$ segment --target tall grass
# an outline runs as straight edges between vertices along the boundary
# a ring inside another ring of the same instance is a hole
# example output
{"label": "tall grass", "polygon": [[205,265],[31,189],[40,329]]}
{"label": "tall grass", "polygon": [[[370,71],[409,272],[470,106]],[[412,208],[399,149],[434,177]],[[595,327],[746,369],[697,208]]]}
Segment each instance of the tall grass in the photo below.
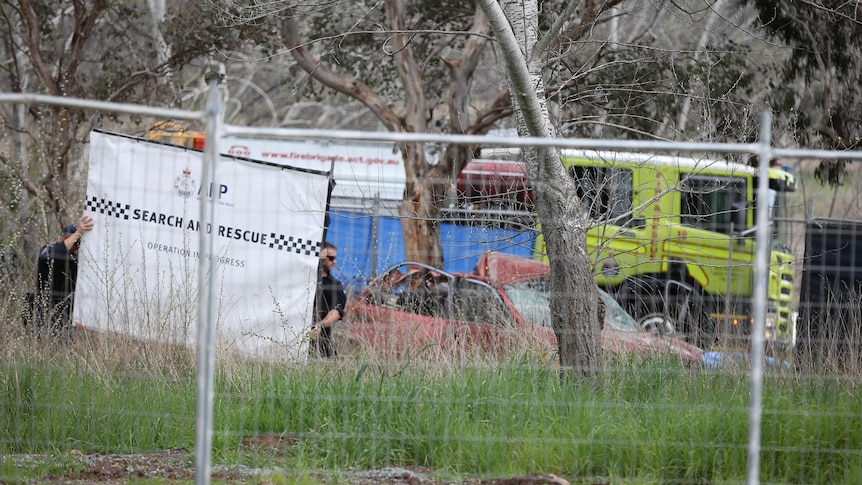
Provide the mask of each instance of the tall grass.
{"label": "tall grass", "polygon": [[[214,407],[214,456],[217,461],[309,472],[334,473],[391,466],[424,466],[450,477],[501,477],[538,472],[557,474],[577,483],[604,480],[634,483],[741,483],[746,476],[748,431],[749,380],[743,369],[722,372],[688,368],[666,361],[616,362],[606,367],[600,387],[561,379],[558,370],[523,359],[499,365],[444,365],[416,362],[395,365],[361,360],[290,366],[243,362],[219,362]],[[146,452],[174,448],[194,449],[195,376],[191,356],[182,348],[164,348],[146,353],[133,341],[106,346],[87,339],[56,346],[39,341],[9,353],[0,365],[0,454],[36,453],[78,450],[84,453]],[[765,483],[859,483],[862,476],[862,403],[857,380],[820,375],[815,379],[789,373],[771,373],[765,379],[760,480]],[[255,437],[276,438],[257,443]]]}

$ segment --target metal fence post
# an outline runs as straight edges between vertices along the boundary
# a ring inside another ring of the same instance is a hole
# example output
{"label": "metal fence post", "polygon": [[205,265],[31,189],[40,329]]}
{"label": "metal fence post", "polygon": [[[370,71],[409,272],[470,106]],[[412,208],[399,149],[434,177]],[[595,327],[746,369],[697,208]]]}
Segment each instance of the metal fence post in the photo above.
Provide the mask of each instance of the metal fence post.
{"label": "metal fence post", "polygon": [[771,113],[765,110],[761,117],[760,140],[757,195],[756,222],[756,245],[754,274],[753,315],[754,320],[751,338],[751,370],[749,424],[747,485],[759,485],[759,461],[762,413],[762,390],[765,337],[765,323],[768,277],[767,268],[770,252],[769,208],[768,199],[769,180],[768,172],[773,153],[771,143]]}
{"label": "metal fence post", "polygon": [[[218,260],[212,253],[214,235],[216,231],[214,214],[217,196],[212,195],[208,203],[201,203],[200,210],[201,226],[207,229],[199,232],[200,259],[199,263],[199,282],[197,362],[197,390],[195,460],[195,485],[206,485],[210,484],[214,383],[214,368],[215,362],[214,349],[216,314],[215,282],[213,276],[217,274]],[[208,100],[206,110],[206,142],[203,156],[202,193],[207,193],[207,187],[216,187],[216,171],[219,154],[218,140],[221,134],[221,118],[223,106],[216,81],[212,79],[209,84]]]}

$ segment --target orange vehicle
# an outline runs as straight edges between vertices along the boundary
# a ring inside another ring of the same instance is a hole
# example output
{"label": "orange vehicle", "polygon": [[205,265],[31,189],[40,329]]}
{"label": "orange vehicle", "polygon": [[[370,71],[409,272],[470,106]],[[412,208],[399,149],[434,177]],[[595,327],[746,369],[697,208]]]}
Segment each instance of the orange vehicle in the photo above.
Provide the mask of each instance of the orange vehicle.
{"label": "orange vehicle", "polygon": [[183,146],[199,150],[203,150],[205,145],[205,136],[203,132],[190,131],[186,130],[183,126],[172,122],[162,121],[154,124],[147,134],[147,138],[174,145]]}

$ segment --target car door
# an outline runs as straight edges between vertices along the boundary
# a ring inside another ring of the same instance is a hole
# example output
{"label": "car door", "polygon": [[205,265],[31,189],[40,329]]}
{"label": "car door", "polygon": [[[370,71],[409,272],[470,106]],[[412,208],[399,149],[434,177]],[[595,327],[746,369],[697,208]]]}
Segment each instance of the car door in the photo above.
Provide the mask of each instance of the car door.
{"label": "car door", "polygon": [[404,265],[391,269],[364,292],[361,298],[350,307],[351,334],[378,356],[400,358],[441,348],[449,333],[448,329],[450,323],[447,317],[450,308],[446,301],[449,282],[448,276],[433,273],[424,268],[408,265]]}
{"label": "car door", "polygon": [[455,282],[454,290],[452,294],[452,339],[447,342],[452,352],[467,355],[489,354],[494,355],[505,354],[513,337],[514,321],[495,288],[482,281],[469,278],[458,278]]}

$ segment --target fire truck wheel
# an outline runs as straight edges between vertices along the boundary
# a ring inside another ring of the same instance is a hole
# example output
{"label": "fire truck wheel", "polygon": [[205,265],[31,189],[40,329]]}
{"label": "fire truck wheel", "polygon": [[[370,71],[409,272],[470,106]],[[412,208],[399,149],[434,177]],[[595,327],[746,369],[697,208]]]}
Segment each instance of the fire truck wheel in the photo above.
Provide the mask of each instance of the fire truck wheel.
{"label": "fire truck wheel", "polygon": [[658,283],[639,286],[632,296],[629,303],[629,311],[646,332],[656,332],[660,335],[673,335],[700,346],[707,345],[714,336],[714,329],[699,289],[687,284],[673,283],[667,286]]}

